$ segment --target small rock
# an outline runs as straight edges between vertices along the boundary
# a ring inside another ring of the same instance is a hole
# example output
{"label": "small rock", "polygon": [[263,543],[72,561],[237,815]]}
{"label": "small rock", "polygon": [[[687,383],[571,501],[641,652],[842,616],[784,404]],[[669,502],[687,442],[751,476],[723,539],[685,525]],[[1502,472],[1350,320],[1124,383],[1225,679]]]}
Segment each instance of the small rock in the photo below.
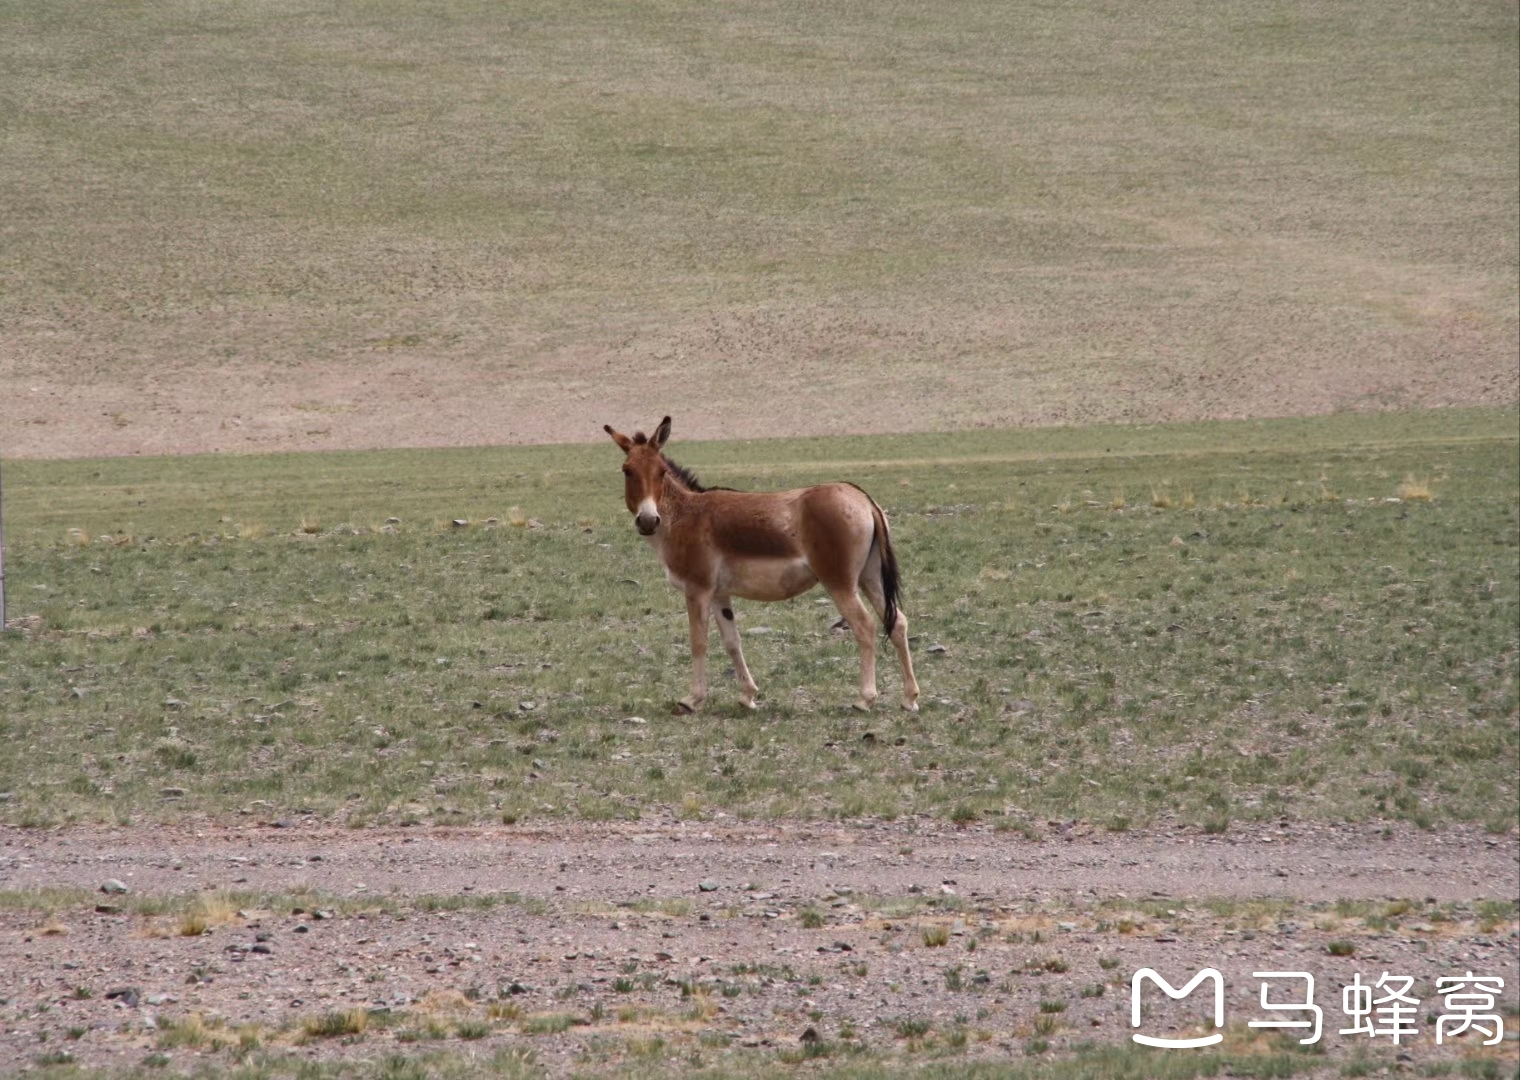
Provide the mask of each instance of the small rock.
{"label": "small rock", "polygon": [[699,882],[698,887],[700,891],[705,893],[718,891],[719,887],[719,882],[709,879]]}
{"label": "small rock", "polygon": [[107,992],[106,996],[107,1000],[115,1000],[119,1001],[128,1007],[136,1007],[140,1000],[140,991],[134,987],[121,987]]}
{"label": "small rock", "polygon": [[802,1044],[807,1045],[815,1044],[819,1041],[820,1037],[817,1031],[813,1026],[808,1026],[801,1035],[799,1040]]}
{"label": "small rock", "polygon": [[176,787],[173,786],[161,788],[160,792],[161,797],[168,799],[174,799],[183,798],[186,794],[186,789],[182,787]]}
{"label": "small rock", "polygon": [[928,647],[927,652],[933,654],[946,654],[949,650],[945,645],[938,643],[934,643]]}
{"label": "small rock", "polygon": [[118,879],[109,879],[101,885],[99,891],[111,895],[117,895],[126,894],[129,890],[127,885]]}
{"label": "small rock", "polygon": [[144,999],[146,1003],[151,1006],[157,1006],[176,1001],[172,996],[166,993],[156,993],[148,996]]}

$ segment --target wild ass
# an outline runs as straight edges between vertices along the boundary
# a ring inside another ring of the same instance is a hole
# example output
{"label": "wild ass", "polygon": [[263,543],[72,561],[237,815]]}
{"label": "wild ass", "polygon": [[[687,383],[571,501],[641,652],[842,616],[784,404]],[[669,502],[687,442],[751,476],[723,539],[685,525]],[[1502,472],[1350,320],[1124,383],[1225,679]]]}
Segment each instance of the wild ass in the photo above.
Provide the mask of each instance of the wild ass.
{"label": "wild ass", "polygon": [[877,697],[873,610],[897,652],[903,672],[903,709],[917,712],[919,691],[908,645],[908,621],[900,606],[900,577],[886,518],[872,498],[853,483],[833,483],[769,494],[705,488],[690,471],[669,460],[662,452],[672,429],[667,415],[650,438],[641,431],[629,437],[606,425],[605,430],[624,452],[625,501],[638,531],[658,554],[669,581],[686,596],[693,664],[692,692],[675,706],[676,714],[695,712],[708,696],[706,661],[710,621],[716,609],[721,638],[739,679],[744,706],[756,708],[757,687],[745,663],[731,605],[733,597],[769,602],[791,599],[821,582],[853,633],[861,654],[860,696],[854,707],[868,711]]}

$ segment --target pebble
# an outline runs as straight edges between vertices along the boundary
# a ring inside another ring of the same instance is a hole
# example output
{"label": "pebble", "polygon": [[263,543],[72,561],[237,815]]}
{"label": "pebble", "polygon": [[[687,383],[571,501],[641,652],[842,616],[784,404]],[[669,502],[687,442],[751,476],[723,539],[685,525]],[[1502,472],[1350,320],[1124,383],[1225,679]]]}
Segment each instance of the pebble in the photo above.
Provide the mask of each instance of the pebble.
{"label": "pebble", "polygon": [[99,891],[111,895],[117,895],[126,894],[129,890],[127,885],[118,879],[113,878],[106,881],[101,885]]}

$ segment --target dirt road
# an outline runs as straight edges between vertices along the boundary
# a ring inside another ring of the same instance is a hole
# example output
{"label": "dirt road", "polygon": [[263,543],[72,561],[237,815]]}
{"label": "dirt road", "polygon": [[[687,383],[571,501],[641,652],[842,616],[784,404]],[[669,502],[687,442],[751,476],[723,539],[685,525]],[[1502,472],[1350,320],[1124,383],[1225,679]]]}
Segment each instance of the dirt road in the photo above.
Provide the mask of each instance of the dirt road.
{"label": "dirt road", "polygon": [[[1474,1038],[1437,1047],[1426,1013],[1438,1011],[1435,978],[1466,973],[1501,976],[1513,1030],[1520,937],[1510,900],[1520,894],[1520,841],[1465,827],[1423,833],[1403,826],[1235,826],[1221,837],[1186,828],[1121,834],[1051,822],[1040,837],[924,822],[834,825],[703,822],[553,827],[342,829],[298,820],[198,827],[0,831],[0,1072],[62,1053],[80,1064],[126,1068],[150,1059],[179,1068],[248,1050],[322,1058],[378,1058],[426,1042],[476,1054],[521,1046],[548,1072],[615,1070],[628,1054],[784,1055],[804,1046],[848,1045],[891,1056],[956,1049],[974,1059],[1061,1052],[1079,1040],[1128,1043],[1131,975],[1150,966],[1177,982],[1210,965],[1224,974],[1231,1025],[1259,1017],[1257,970],[1311,971],[1324,1017],[1327,1066],[1359,1046],[1419,1061],[1452,1054],[1513,1054],[1515,1042],[1482,1049]],[[1340,1034],[1342,986],[1390,973],[1411,975],[1425,996],[1417,1035],[1401,1043]],[[1147,1003],[1147,1023],[1179,1030],[1206,1019],[1197,1001]]]}

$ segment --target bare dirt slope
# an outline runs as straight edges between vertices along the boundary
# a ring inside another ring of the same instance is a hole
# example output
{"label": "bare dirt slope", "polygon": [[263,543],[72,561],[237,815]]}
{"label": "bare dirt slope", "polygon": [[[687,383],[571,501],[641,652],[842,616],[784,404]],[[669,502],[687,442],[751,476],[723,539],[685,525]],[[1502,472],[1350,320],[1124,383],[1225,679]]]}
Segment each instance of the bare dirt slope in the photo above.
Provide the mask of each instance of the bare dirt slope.
{"label": "bare dirt slope", "polygon": [[263,452],[575,442],[601,438],[601,424],[646,425],[675,414],[689,439],[744,438],[950,430],[972,427],[1207,420],[1322,414],[1345,409],[1513,405],[1520,394],[1511,338],[1433,333],[1392,350],[1349,355],[1311,364],[1288,362],[1184,366],[1071,364],[1053,372],[1015,356],[958,366],[936,358],[958,347],[953,335],[916,359],[909,345],[885,358],[869,351],[874,340],[907,330],[866,320],[857,326],[820,325],[779,347],[763,333],[737,344],[682,327],[617,345],[578,348],[518,365],[490,355],[465,358],[421,350],[379,350],[331,364],[286,357],[223,367],[166,363],[149,368],[65,363],[16,342],[0,347],[0,442],[7,457],[40,459],[231,452]]}
{"label": "bare dirt slope", "polygon": [[[1258,1017],[1256,970],[1312,971],[1325,1015],[1327,1068],[1359,1045],[1339,1010],[1342,985],[1405,973],[1431,998],[1436,977],[1472,972],[1504,977],[1506,1007],[1514,1008],[1520,937],[1512,912],[1481,904],[1520,896],[1520,840],[1462,827],[1421,833],[1402,826],[1238,826],[1222,837],[1185,829],[1119,835],[1055,822],[1041,838],[924,823],[850,825],[676,823],[552,828],[340,829],[292,822],[164,828],[0,832],[0,894],[40,899],[0,907],[0,1071],[63,1049],[84,1065],[132,1066],[157,1053],[186,1068],[242,1038],[305,1056],[374,1059],[426,1040],[474,1035],[469,1049],[524,1047],[553,1073],[616,1064],[657,1036],[676,1054],[724,1046],[733,1054],[796,1051],[806,1031],[897,1055],[917,1023],[971,1057],[1009,1058],[1042,1037],[1055,1053],[1079,1040],[1127,1043],[1130,976],[1146,965],[1180,980],[1209,965],[1224,972],[1230,1024]],[[343,1039],[303,1034],[324,1015],[358,1009],[372,1019],[364,1034]],[[1455,1053],[1427,1030],[1433,999],[1399,1052],[1415,1062]],[[1150,1012],[1156,1024],[1186,1025],[1188,1002]],[[563,1031],[547,1015],[575,1017]]]}

